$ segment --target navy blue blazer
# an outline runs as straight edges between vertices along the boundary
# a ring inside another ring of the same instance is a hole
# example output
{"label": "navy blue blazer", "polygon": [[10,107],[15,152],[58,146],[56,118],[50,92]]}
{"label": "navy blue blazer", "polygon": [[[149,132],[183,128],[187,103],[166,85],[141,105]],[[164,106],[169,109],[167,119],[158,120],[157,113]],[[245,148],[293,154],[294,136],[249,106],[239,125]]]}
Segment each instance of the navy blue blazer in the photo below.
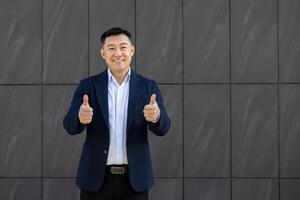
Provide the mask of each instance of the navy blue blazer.
{"label": "navy blue blazer", "polygon": [[[109,144],[108,101],[108,75],[106,69],[101,74],[87,78],[81,81],[74,94],[72,102],[63,122],[65,130],[71,135],[79,134],[87,127],[86,137],[82,151],[77,174],[76,183],[81,190],[95,191],[101,189],[105,175]],[[147,191],[154,183],[153,174],[148,140],[147,127],[156,135],[161,136],[165,135],[168,131],[170,127],[170,120],[166,112],[159,89],[155,82],[137,74],[132,70],[130,75],[128,107],[127,124],[127,141],[126,141],[128,165],[128,172],[131,185],[135,191]],[[160,120],[156,123],[147,122],[143,114],[144,106],[150,102],[150,96],[156,93],[156,100],[160,109]],[[89,98],[89,104],[93,109],[93,118],[91,124],[85,125],[79,123],[78,112],[83,100],[85,93]]]}

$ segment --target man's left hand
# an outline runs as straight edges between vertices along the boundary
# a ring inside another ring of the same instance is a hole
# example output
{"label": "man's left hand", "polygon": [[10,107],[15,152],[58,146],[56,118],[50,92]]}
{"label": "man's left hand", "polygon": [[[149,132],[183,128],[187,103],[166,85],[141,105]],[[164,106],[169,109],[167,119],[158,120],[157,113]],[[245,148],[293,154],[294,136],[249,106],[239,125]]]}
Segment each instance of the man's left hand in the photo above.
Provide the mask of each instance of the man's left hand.
{"label": "man's left hand", "polygon": [[150,99],[150,103],[146,105],[145,106],[143,112],[146,120],[150,122],[154,123],[158,121],[160,116],[160,110],[158,105],[156,101],[156,94],[152,94]]}

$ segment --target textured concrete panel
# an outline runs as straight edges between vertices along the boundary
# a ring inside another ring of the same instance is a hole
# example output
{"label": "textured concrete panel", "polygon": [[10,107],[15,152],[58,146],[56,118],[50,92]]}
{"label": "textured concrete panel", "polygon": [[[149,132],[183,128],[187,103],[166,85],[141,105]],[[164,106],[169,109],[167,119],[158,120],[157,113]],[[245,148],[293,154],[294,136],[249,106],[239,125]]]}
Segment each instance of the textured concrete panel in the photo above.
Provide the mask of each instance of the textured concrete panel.
{"label": "textured concrete panel", "polygon": [[41,0],[30,0],[26,1],[18,0],[5,0],[1,1],[0,12],[0,25],[1,29],[0,34],[0,83],[39,83],[41,80],[41,20]]}
{"label": "textured concrete panel", "polygon": [[0,86],[0,111],[6,114],[1,117],[0,124],[0,177],[37,177],[41,175],[41,90],[40,86]]}
{"label": "textured concrete panel", "polygon": [[276,12],[277,5],[275,0],[248,0],[244,1],[236,0],[231,0],[231,40],[232,80],[234,82],[252,82],[256,83],[273,82],[277,82],[277,41]]}
{"label": "textured concrete panel", "polygon": [[277,90],[275,86],[271,85],[233,85],[232,90],[232,164],[233,176],[250,177],[276,177],[278,174],[278,148],[277,113]]}
{"label": "textured concrete panel", "polygon": [[284,179],[280,180],[280,200],[299,200],[300,198],[300,179]]}
{"label": "textured concrete panel", "polygon": [[82,146],[85,134],[85,132],[79,135],[71,136],[67,134],[63,127],[63,119],[66,113],[69,108],[72,97],[75,90],[76,86],[64,86],[54,85],[52,86],[44,86],[43,95],[43,155],[43,172],[46,177],[72,177],[76,176],[76,174]]}
{"label": "textured concrete panel", "polygon": [[79,200],[80,196],[80,191],[77,187],[74,179],[44,179],[43,190],[43,200]]}
{"label": "textured concrete panel", "polygon": [[212,82],[216,83],[229,81],[229,56],[230,58],[229,49],[229,5],[227,0],[200,1],[198,0],[190,0],[184,2],[183,18],[184,30],[183,34],[184,40],[183,50],[184,52],[184,82]]}
{"label": "textured concrete panel", "polygon": [[299,23],[300,15],[300,2],[296,0],[279,0],[279,73],[279,77],[281,82],[300,82],[300,70],[299,66],[300,62],[300,27]]}
{"label": "textured concrete panel", "polygon": [[232,192],[232,200],[279,200],[278,181],[279,180],[265,179],[235,179],[234,181],[233,179]]}
{"label": "textured concrete panel", "polygon": [[43,71],[43,80],[47,83],[79,83],[80,80],[88,75],[88,1],[74,0],[67,0],[63,1],[57,0],[44,0],[44,19],[43,28],[44,34]]}
{"label": "textured concrete panel", "polygon": [[225,177],[229,176],[230,157],[229,124],[230,115],[229,104],[230,106],[229,97],[229,85],[186,85],[184,89],[184,160],[185,164],[184,171],[185,176],[190,177]]}
{"label": "textured concrete panel", "polygon": [[[111,1],[103,0],[90,0],[90,10],[89,17],[90,21],[89,30],[89,60],[90,74],[92,75],[97,74],[106,68],[106,64],[100,56],[99,51],[101,47],[100,40],[102,33],[110,28],[115,27],[121,27],[131,32],[132,36],[133,43],[135,43],[135,0],[115,0]],[[131,67],[135,70],[135,61],[134,59]]]}
{"label": "textured concrete panel", "polygon": [[23,179],[19,178],[11,179],[0,178],[0,189],[1,187],[0,194],[0,199],[3,200],[41,200],[41,180],[39,179],[27,179],[29,178]]}
{"label": "textured concrete panel", "polygon": [[186,179],[184,183],[184,189],[185,187],[184,196],[184,200],[230,200],[230,181],[226,179]]}
{"label": "textured concrete panel", "polygon": [[183,198],[183,186],[182,179],[156,179],[155,181],[156,183],[154,187],[149,191],[149,200],[182,200]]}
{"label": "textured concrete panel", "polygon": [[182,134],[182,87],[178,85],[160,85],[161,92],[165,103],[165,106],[171,121],[171,127],[167,135],[163,137],[158,137],[150,133],[150,140],[153,162],[154,176],[159,177],[182,177],[183,173],[183,157]]}
{"label": "textured concrete panel", "polygon": [[280,100],[279,98],[280,106],[280,111],[279,109],[280,117],[280,163],[281,177],[300,177],[300,134],[299,136],[300,130],[299,122],[300,116],[300,85],[280,85]]}
{"label": "textured concrete panel", "polygon": [[154,0],[150,1],[146,0],[140,0],[136,2],[137,11],[136,16],[136,24],[137,38],[136,36],[137,46],[136,59],[137,63],[136,67],[138,72],[143,74],[148,77],[155,80],[160,83],[177,83],[182,81],[182,46],[181,1],[179,0],[172,0],[168,1]]}

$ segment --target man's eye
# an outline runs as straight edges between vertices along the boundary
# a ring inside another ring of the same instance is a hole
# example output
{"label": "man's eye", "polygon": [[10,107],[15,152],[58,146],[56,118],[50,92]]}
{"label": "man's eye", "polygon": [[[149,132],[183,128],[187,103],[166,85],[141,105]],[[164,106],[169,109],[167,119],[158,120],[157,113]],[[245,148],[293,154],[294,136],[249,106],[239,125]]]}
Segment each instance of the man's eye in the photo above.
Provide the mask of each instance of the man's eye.
{"label": "man's eye", "polygon": [[109,51],[114,50],[114,48],[110,48],[107,50],[111,50]]}
{"label": "man's eye", "polygon": [[121,50],[126,50],[128,48],[125,47],[121,47]]}

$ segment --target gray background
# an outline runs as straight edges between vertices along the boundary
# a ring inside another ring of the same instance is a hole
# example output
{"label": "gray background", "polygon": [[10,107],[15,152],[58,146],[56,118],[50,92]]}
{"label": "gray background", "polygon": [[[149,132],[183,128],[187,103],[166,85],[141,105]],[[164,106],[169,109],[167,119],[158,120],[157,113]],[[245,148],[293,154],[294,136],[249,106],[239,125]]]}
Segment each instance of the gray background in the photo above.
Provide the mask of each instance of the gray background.
{"label": "gray background", "polygon": [[156,184],[149,194],[150,200],[300,200],[300,0],[108,0],[1,0],[0,5],[0,165],[0,200],[78,200],[79,193],[74,180],[84,135],[68,136],[62,128],[62,121],[70,102],[74,90],[82,78],[99,73],[106,67],[98,55],[100,33],[113,26],[121,26],[133,32],[136,54],[132,67],[137,72],[155,80],[159,83],[172,123],[171,132],[165,137],[150,136]]}

